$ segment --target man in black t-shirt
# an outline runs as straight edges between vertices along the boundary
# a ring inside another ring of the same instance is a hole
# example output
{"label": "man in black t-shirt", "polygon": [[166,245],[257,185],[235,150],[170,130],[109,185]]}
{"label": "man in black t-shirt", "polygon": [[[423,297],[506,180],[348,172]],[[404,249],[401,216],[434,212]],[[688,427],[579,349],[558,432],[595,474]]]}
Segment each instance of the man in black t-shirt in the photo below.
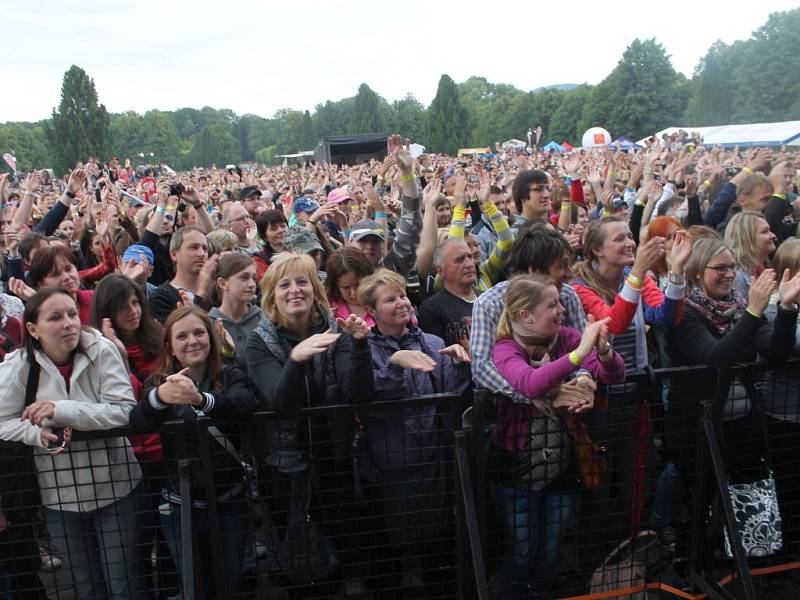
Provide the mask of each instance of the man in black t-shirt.
{"label": "man in black t-shirt", "polygon": [[462,239],[448,239],[439,246],[434,257],[434,266],[441,277],[445,288],[427,299],[421,306],[418,313],[419,325],[422,330],[442,338],[447,346],[458,343],[468,350],[472,313],[472,305],[476,297],[474,286],[476,279],[476,271],[470,248]]}

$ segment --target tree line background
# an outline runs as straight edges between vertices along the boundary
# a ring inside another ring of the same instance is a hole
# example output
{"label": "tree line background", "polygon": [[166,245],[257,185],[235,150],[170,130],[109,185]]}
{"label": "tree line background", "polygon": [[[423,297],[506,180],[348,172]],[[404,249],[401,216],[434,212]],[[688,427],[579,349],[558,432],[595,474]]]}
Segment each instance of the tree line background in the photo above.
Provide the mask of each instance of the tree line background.
{"label": "tree line background", "polygon": [[544,141],[551,139],[579,145],[582,131],[599,124],[613,134],[638,139],[668,126],[704,126],[800,119],[800,9],[775,13],[747,40],[713,44],[697,66],[691,80],[675,70],[663,46],[654,39],[632,41],[611,73],[597,85],[562,85],[528,91],[474,76],[459,84],[442,74],[435,97],[427,108],[411,94],[390,103],[363,82],[354,96],[318,104],[313,112],[283,108],[269,118],[210,107],[112,114],[100,103],[91,77],[75,65],[64,74],[61,101],[49,119],[34,123],[0,123],[0,150],[16,152],[19,170],[50,167],[62,172],[89,155],[116,156],[136,161],[142,152],[145,162],[164,162],[176,169],[251,161],[275,165],[276,155],[312,149],[321,136],[378,132],[398,132],[436,152],[454,153],[460,147],[482,147],[512,138],[523,139],[529,127],[542,126]]}

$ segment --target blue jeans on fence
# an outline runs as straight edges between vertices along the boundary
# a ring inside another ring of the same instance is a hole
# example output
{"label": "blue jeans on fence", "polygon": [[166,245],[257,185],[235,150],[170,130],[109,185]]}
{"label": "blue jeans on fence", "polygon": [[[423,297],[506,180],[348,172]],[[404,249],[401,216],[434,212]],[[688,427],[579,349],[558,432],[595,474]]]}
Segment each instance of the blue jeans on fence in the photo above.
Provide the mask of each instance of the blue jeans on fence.
{"label": "blue jeans on fence", "polygon": [[[245,545],[248,541],[249,515],[249,507],[243,492],[234,498],[218,504],[217,509],[223,556],[224,587],[233,595],[239,586],[245,551]],[[199,562],[195,566],[195,573],[200,572],[207,596],[211,598],[216,596],[215,577],[215,564],[213,560],[210,533],[210,524],[207,511],[195,508],[194,521],[197,533],[195,541]],[[160,522],[166,540],[178,568],[182,574],[182,544],[181,513],[183,506],[176,504],[168,504],[166,508],[162,505],[160,512]]]}
{"label": "blue jeans on fence", "polygon": [[561,543],[575,503],[575,494],[551,494],[508,487],[496,482],[490,482],[492,497],[502,515],[506,544],[502,570],[503,588],[503,599],[528,598],[531,592],[546,592],[555,576],[555,567]]}
{"label": "blue jeans on fence", "polygon": [[147,581],[141,570],[141,538],[139,513],[144,510],[141,495],[141,486],[137,486],[130,494],[111,504],[91,512],[83,513],[43,509],[46,524],[56,550],[72,576],[76,597],[82,600],[97,600],[109,598],[113,600],[134,600],[147,599]]}

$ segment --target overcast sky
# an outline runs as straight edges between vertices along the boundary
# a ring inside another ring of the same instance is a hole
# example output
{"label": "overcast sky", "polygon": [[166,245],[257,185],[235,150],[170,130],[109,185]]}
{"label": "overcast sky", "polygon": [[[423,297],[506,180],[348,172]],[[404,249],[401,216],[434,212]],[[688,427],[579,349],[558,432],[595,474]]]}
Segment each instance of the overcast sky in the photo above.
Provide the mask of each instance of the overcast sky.
{"label": "overcast sky", "polygon": [[597,83],[613,69],[627,45],[636,37],[654,37],[664,45],[677,70],[689,76],[710,45],[719,38],[728,43],[749,37],[773,12],[797,7],[797,0],[764,0],[750,4],[675,0],[659,3],[624,0],[609,2],[498,0],[480,2],[408,1],[234,1],[48,0],[0,0],[5,51],[0,70],[0,122],[45,119],[59,102],[62,75],[73,63],[85,69],[95,82],[101,102],[112,112],[209,106],[269,117],[281,107],[312,111],[317,103],[353,95],[362,81],[391,102],[411,92],[427,105],[433,99],[440,74],[447,73],[458,82],[475,74],[525,90],[560,83]]}

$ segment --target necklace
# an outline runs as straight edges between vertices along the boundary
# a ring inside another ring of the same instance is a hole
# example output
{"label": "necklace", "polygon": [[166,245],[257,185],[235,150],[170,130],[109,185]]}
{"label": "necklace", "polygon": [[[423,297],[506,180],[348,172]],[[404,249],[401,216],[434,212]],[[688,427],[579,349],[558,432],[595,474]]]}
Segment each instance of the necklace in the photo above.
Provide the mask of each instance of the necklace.
{"label": "necklace", "polygon": [[450,293],[461,300],[470,304],[473,304],[477,298],[476,294],[475,296],[474,294],[472,298],[468,298],[461,295],[453,292],[448,292]]}

